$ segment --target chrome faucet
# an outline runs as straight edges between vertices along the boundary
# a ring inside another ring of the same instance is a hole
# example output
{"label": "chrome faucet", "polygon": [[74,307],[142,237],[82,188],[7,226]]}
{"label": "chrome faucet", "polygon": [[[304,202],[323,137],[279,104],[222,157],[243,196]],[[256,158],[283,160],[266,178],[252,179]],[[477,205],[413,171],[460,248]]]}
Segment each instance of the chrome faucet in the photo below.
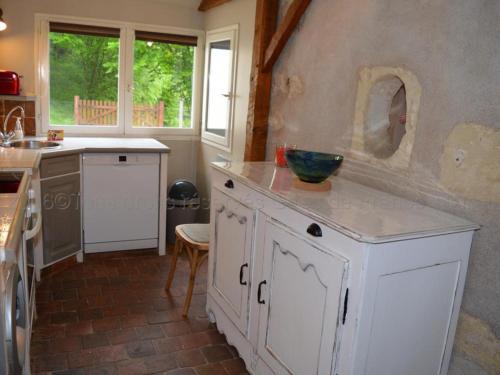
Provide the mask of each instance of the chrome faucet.
{"label": "chrome faucet", "polygon": [[10,146],[10,142],[15,135],[15,131],[11,131],[7,133],[7,127],[8,121],[14,112],[19,109],[21,113],[22,125],[23,131],[24,133],[25,112],[23,107],[21,106],[16,106],[9,111],[5,118],[3,125],[3,131],[0,131],[0,139],[1,141],[0,146],[4,147],[8,147]]}

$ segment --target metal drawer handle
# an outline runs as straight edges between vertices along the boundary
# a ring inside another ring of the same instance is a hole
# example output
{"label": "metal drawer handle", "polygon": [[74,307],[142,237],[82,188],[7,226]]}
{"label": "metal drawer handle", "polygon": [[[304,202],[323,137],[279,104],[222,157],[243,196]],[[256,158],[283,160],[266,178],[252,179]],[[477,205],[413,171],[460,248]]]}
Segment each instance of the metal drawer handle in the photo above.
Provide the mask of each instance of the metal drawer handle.
{"label": "metal drawer handle", "polygon": [[224,185],[225,187],[229,189],[233,189],[234,188],[234,184],[232,180],[230,178],[229,181],[228,179]]}
{"label": "metal drawer handle", "polygon": [[248,267],[248,263],[244,263],[240,268],[239,279],[240,286],[241,285],[245,286],[249,284],[245,281],[243,281],[244,272],[244,268]]}
{"label": "metal drawer handle", "polygon": [[309,226],[307,229],[307,233],[315,237],[322,237],[322,231],[319,225],[315,223],[314,223],[310,225]]}
{"label": "metal drawer handle", "polygon": [[262,286],[267,284],[268,283],[264,280],[265,281],[261,281],[258,286],[257,300],[259,304],[265,304],[265,302],[262,298],[261,300]]}

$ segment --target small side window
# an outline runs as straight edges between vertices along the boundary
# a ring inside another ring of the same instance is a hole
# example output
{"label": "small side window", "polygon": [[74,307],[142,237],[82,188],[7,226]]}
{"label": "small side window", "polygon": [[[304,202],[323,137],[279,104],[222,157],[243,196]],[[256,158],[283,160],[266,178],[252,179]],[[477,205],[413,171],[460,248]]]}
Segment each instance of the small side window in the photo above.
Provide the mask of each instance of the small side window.
{"label": "small side window", "polygon": [[202,132],[202,138],[204,142],[211,144],[227,151],[231,151],[234,112],[235,86],[235,69],[237,62],[237,38],[238,28],[236,25],[226,28],[207,32],[206,47],[204,100]]}

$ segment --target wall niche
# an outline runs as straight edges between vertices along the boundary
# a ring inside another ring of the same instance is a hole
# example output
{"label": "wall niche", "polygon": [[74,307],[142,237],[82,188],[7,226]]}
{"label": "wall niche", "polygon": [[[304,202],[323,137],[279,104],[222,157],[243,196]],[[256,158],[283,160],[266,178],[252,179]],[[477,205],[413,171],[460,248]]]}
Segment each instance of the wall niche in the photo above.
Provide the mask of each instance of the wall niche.
{"label": "wall niche", "polygon": [[415,76],[410,72],[401,68],[381,67],[374,67],[361,69],[356,102],[352,146],[352,153],[355,158],[372,163],[405,170],[409,164],[414,141],[418,110],[420,102],[421,88]]}

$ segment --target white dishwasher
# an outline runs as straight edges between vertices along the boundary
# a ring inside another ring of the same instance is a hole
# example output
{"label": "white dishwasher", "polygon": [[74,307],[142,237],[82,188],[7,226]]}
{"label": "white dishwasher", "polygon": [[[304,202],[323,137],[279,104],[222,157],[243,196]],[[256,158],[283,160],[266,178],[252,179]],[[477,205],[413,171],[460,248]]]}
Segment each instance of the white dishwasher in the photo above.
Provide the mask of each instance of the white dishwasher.
{"label": "white dishwasher", "polygon": [[83,167],[83,235],[84,249],[86,253],[151,248],[158,247],[159,196],[160,155],[155,153],[88,153],[83,155],[82,161]]}

